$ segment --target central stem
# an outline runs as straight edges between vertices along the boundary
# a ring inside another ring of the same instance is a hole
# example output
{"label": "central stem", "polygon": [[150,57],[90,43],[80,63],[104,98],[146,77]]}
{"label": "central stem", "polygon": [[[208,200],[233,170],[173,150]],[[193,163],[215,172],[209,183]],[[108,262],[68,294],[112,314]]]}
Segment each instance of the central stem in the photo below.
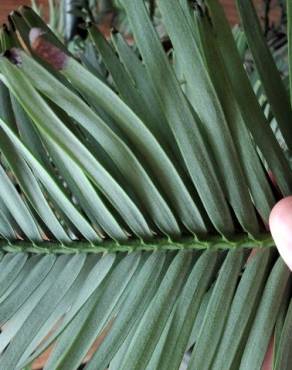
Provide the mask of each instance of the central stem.
{"label": "central stem", "polygon": [[167,238],[148,241],[132,240],[121,243],[114,241],[105,241],[101,243],[90,242],[85,240],[81,241],[73,241],[69,244],[64,244],[60,242],[56,241],[37,243],[25,241],[16,241],[10,242],[3,240],[0,245],[0,250],[13,253],[20,252],[43,254],[63,254],[86,253],[108,253],[123,252],[146,251],[169,250],[204,250],[210,249],[217,250],[219,249],[226,250],[238,248],[267,248],[276,246],[270,234],[261,234],[256,240],[248,237],[244,234],[237,235],[235,239],[231,240],[227,240],[217,236],[212,236],[203,240],[199,240],[193,237],[186,237],[175,241]]}

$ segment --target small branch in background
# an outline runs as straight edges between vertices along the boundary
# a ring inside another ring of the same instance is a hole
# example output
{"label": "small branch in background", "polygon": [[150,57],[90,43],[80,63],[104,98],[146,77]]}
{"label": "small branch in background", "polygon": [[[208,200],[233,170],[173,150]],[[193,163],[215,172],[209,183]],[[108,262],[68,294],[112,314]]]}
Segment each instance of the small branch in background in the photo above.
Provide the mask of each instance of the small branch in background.
{"label": "small branch in background", "polygon": [[149,0],[149,11],[151,20],[155,19],[154,18],[155,12],[155,0]]}
{"label": "small branch in background", "polygon": [[265,37],[268,33],[270,28],[270,16],[271,4],[271,0],[264,0],[264,31]]}
{"label": "small branch in background", "polygon": [[95,19],[93,14],[92,9],[90,5],[88,0],[86,0],[84,3],[84,8],[87,14],[87,16],[90,22],[93,23],[95,22]]}
{"label": "small branch in background", "polygon": [[284,0],[279,0],[279,4],[281,11],[280,21],[281,25],[286,24],[287,22],[287,18],[286,5],[286,1]]}

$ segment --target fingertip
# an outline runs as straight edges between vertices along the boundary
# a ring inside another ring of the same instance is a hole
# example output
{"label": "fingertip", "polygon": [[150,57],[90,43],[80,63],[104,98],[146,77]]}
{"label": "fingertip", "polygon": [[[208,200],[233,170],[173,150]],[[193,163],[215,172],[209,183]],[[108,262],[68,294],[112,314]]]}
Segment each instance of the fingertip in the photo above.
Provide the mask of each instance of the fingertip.
{"label": "fingertip", "polygon": [[269,219],[269,224],[271,233],[281,256],[290,269],[292,271],[292,196],[284,198],[277,203],[272,210]]}

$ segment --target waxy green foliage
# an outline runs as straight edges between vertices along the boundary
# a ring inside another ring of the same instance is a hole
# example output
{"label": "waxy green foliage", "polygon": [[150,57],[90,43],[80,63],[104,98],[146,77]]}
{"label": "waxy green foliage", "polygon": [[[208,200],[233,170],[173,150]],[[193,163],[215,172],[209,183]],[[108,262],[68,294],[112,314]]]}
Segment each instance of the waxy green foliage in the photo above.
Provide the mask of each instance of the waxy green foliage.
{"label": "waxy green foliage", "polygon": [[[85,369],[179,370],[182,363],[185,369],[260,370],[271,338],[275,332],[274,369],[289,370],[291,338],[291,306],[290,273],[277,253],[267,228],[270,211],[279,198],[292,193],[292,177],[289,154],[291,149],[291,108],[287,86],[283,82],[264,38],[251,1],[238,0],[245,38],[252,56],[269,113],[267,117],[244,67],[240,51],[218,0],[193,1],[183,0],[157,0],[157,9],[170,40],[167,52],[152,22],[148,7],[143,0],[121,0],[134,40],[125,40],[122,34],[115,31],[107,41],[94,24],[88,25],[82,53],[74,56],[38,15],[26,6],[9,15],[9,24],[0,30],[0,231],[1,238],[0,273],[0,370],[24,369],[51,345],[55,343],[45,369],[73,370],[79,367],[93,345],[95,350]],[[288,6],[289,51],[291,55],[291,10]],[[270,125],[271,120],[277,127],[282,141]]]}

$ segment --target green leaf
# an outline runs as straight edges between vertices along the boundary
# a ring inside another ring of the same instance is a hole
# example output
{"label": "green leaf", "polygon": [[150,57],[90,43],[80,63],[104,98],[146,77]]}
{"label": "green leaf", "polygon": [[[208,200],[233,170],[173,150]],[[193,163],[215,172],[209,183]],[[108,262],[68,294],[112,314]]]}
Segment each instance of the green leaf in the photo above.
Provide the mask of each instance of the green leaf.
{"label": "green leaf", "polygon": [[29,151],[13,133],[3,121],[0,121],[0,125],[10,138],[21,155],[32,168],[35,173],[39,179],[43,184],[59,206],[72,222],[88,240],[101,240],[91,226],[82,215],[78,212],[74,206],[61,190],[50,176],[35,158],[31,154]]}
{"label": "green leaf", "polygon": [[[52,175],[54,174],[54,169],[51,162],[50,162],[48,154],[41,140],[41,138],[36,128],[32,122],[29,117],[18,102],[16,98],[12,94],[10,95],[13,111],[17,125],[18,133],[16,133],[24,144],[30,151],[37,160],[45,167],[48,172]],[[3,119],[6,124],[7,120]]]}
{"label": "green leaf", "polygon": [[8,297],[1,303],[0,312],[1,324],[3,325],[8,319],[12,317],[22,304],[29,298],[31,294],[42,281],[46,276],[52,267],[55,261],[55,256],[45,256],[40,258],[37,264],[31,266],[32,270],[28,272],[27,276],[23,279],[23,284],[18,285]]}
{"label": "green leaf", "polygon": [[[142,1],[135,1],[123,0],[136,41],[144,61],[149,76],[153,79],[159,100],[171,129],[179,147],[187,168],[210,218],[219,232],[226,234],[232,233],[233,229],[233,223],[219,182],[214,170],[214,163],[203,139],[201,130],[197,127],[202,125],[197,116],[195,119],[187,101],[184,96],[171,68],[157,35],[152,26],[145,7]],[[208,198],[203,196],[203,189],[210,195]]]}
{"label": "green leaf", "polygon": [[[144,122],[164,148],[170,158],[175,160],[177,171],[182,165],[182,158],[180,154],[173,135],[168,126],[166,119],[159,103],[159,98],[157,95],[152,79],[148,78],[147,72],[145,67],[137,54],[119,33],[113,33],[111,39],[121,62],[128,75],[129,82],[134,86],[136,93],[140,98],[142,100],[144,113],[142,118]],[[99,46],[101,52],[102,43],[95,38],[93,33],[92,35],[98,48]]]}
{"label": "green leaf", "polygon": [[[91,37],[102,56],[103,60],[112,76],[119,93],[127,103],[137,114],[162,146],[169,158],[175,165],[177,171],[180,171],[183,164],[182,158],[175,143],[175,139],[168,127],[167,121],[159,104],[157,95],[151,79],[148,78],[146,69],[141,60],[139,60],[138,56],[125,41],[119,33],[113,33],[111,38],[119,57],[117,57],[114,49],[106,42],[102,36],[97,33],[96,28],[91,28],[90,33]],[[183,181],[190,181],[185,174]],[[121,70],[125,78],[121,79]]]}
{"label": "green leaf", "polygon": [[61,368],[70,370],[80,365],[84,357],[96,339],[101,333],[103,328],[114,318],[114,312],[115,307],[124,294],[127,286],[130,282],[132,276],[139,265],[140,255],[135,253],[123,258],[106,279],[102,290],[98,289],[93,296],[83,307],[67,327],[60,337],[49,360],[46,365],[45,369],[54,369]]}
{"label": "green leaf", "polygon": [[256,218],[243,172],[238,159],[238,155],[223,111],[217,94],[211,81],[206,71],[195,37],[193,37],[194,32],[190,25],[186,20],[183,12],[177,0],[171,1],[159,0],[158,5],[163,17],[164,23],[172,41],[177,56],[186,80],[190,102],[198,115],[203,126],[205,135],[211,146],[214,154],[214,158],[217,163],[217,176],[222,182],[222,187],[225,191],[228,199],[243,229],[250,233],[255,235],[258,231]]}
{"label": "green leaf", "polygon": [[[34,268],[35,264],[43,257],[35,255],[31,257],[33,258],[28,258],[25,263],[23,267],[17,275],[12,284],[6,289],[5,293],[1,296],[0,301],[1,303],[5,301],[10,295],[18,286],[20,284],[23,282],[28,275],[30,271]],[[15,254],[11,254],[12,256]]]}
{"label": "green leaf", "polygon": [[[182,164],[177,159],[176,149],[174,146],[174,139],[170,134],[164,117],[159,107],[155,98],[155,91],[149,83],[146,75],[146,71],[134,53],[130,51],[129,46],[125,44],[121,45],[121,40],[116,33],[112,37],[117,40],[115,43],[119,51],[127,62],[125,68],[116,56],[114,51],[97,30],[96,28],[90,28],[90,34],[100,52],[107,67],[110,72],[119,92],[123,99],[134,111],[142,120],[144,124],[148,127],[162,146],[169,158],[176,166],[177,171]],[[184,190],[185,199],[177,200],[173,202],[175,209],[185,226],[194,233],[198,232],[203,233],[206,227],[201,219],[201,215],[195,203],[191,198],[189,194]],[[126,68],[131,64],[134,75],[130,75]],[[189,181],[185,175],[182,179],[185,182]],[[184,201],[185,206],[181,207],[182,201]],[[183,175],[181,170],[181,177]]]}
{"label": "green leaf", "polygon": [[[88,72],[73,59],[69,59],[66,67],[62,72],[82,94],[90,94],[115,122],[120,130],[125,134],[130,142],[135,145],[135,151],[138,151],[152,171],[153,176],[169,199],[181,213],[187,214],[188,220],[191,218],[196,219],[199,223],[199,228],[198,233],[205,234],[205,227],[197,210],[190,207],[190,197],[184,184],[173,165],[159,144],[151,133],[143,123],[131,109],[107,86]],[[83,80],[76,78],[81,72],[83,76]]]}
{"label": "green leaf", "polygon": [[0,164],[0,186],[1,190],[0,195],[4,203],[11,213],[13,217],[19,225],[22,230],[29,239],[35,241],[41,241],[42,239],[41,235],[36,222],[33,217],[29,209],[17,191],[12,182],[9,178],[3,167]]}
{"label": "green leaf", "polygon": [[265,287],[260,304],[251,329],[249,335],[241,360],[240,366],[240,370],[256,370],[260,368],[264,359],[272,333],[280,306],[282,302],[284,294],[289,287],[288,283],[290,272],[284,263],[281,258],[279,258],[273,268]]}
{"label": "green leaf", "polygon": [[2,152],[5,156],[9,163],[14,175],[18,181],[19,184],[34,208],[57,240],[69,243],[70,239],[64,230],[59,221],[53,212],[45,198],[45,197],[35,177],[25,161],[13,145],[5,131],[1,130],[0,135],[0,147]]}
{"label": "green leaf", "polygon": [[1,352],[5,349],[10,342],[22,326],[25,321],[32,311],[34,310],[38,303],[48,290],[55,281],[57,275],[59,275],[64,268],[70,257],[63,257],[57,258],[55,263],[49,273],[37,288],[31,295],[29,300],[28,300],[21,306],[13,317],[13,320],[9,320],[3,328],[0,338],[0,346]]}
{"label": "green leaf", "polygon": [[[123,370],[131,368],[145,368],[151,357],[151,355],[155,348],[162,332],[166,324],[172,308],[183,284],[188,271],[191,260],[191,256],[190,252],[179,252],[174,259],[164,277],[158,290],[141,320],[129,345],[127,352],[120,365],[120,369]],[[144,351],[146,347],[148,351]]]}
{"label": "green leaf", "polygon": [[276,65],[274,61],[265,39],[254,7],[250,0],[237,0],[237,4],[245,34],[257,69],[266,94],[279,127],[286,143],[289,149],[292,150],[292,132],[290,123],[292,119],[292,111],[289,102],[289,98]]}
{"label": "green leaf", "polygon": [[[0,58],[0,250],[0,368],[20,370],[29,365],[54,343],[54,348],[45,369],[77,369],[87,359],[86,370],[148,369],[177,370],[181,368],[208,369],[260,369],[271,337],[275,335],[275,368],[289,368],[291,334],[290,273],[278,257],[272,238],[265,226],[279,190],[286,195],[290,194],[292,181],[289,153],[281,144],[271,103],[277,101],[277,88],[268,97],[257,73],[247,76],[240,54],[246,46],[241,33],[232,33],[217,0],[208,0],[194,3],[186,0],[159,0],[153,23],[149,16],[149,2],[123,0],[137,45],[115,32],[107,42],[92,25],[87,40],[76,39],[68,46],[77,55],[76,60],[36,13],[25,7],[10,16],[9,27],[0,29],[0,48],[4,53]],[[62,21],[54,0],[50,1],[54,27],[61,26]],[[155,27],[161,28],[161,15],[171,39],[159,40]],[[55,60],[60,56],[66,61],[60,71],[48,63],[47,53]],[[46,32],[30,44],[29,31],[35,26]],[[280,67],[286,52],[277,52],[276,62]],[[93,357],[88,361],[87,354],[95,345]],[[262,248],[247,258],[252,247]],[[95,0],[90,0],[89,6],[95,9]]]}
{"label": "green leaf", "polygon": [[255,256],[251,257],[251,261],[248,261],[237,288],[230,310],[222,338],[221,338],[215,359],[212,366],[213,369],[233,369],[236,356],[240,355],[240,350],[245,344],[246,336],[250,325],[253,320],[264,286],[270,262],[270,251],[258,251]]}
{"label": "green leaf", "polygon": [[[89,108],[78,96],[73,93],[31,59],[22,54],[23,63],[22,68],[38,90],[45,94],[65,111],[69,112],[69,115],[82,125],[101,146],[106,152],[111,154],[111,158],[134,191],[141,203],[140,208],[144,209],[150,214],[153,221],[166,235],[171,235],[175,236],[180,234],[179,228],[173,215],[167,204],[134,154],[120,138],[106,125],[104,121]],[[43,77],[40,81],[37,77],[41,72]]]}
{"label": "green leaf", "polygon": [[235,250],[229,252],[221,268],[206,310],[204,320],[200,329],[194,349],[192,353],[188,368],[189,369],[209,369],[215,356],[217,347],[220,342],[229,312],[231,303],[234,295],[238,278],[244,259],[244,250]]}
{"label": "green leaf", "polygon": [[9,220],[0,208],[0,234],[4,239],[9,240],[16,240],[17,238],[15,230],[13,226],[13,225],[10,224]]}
{"label": "green leaf", "polygon": [[213,291],[214,285],[212,285],[206,293],[205,293],[200,306],[195,320],[193,324],[190,336],[188,342],[187,347],[186,347],[188,351],[193,347],[197,340],[198,334],[199,336],[200,329],[204,320],[206,310],[209,303],[209,301]]}
{"label": "green leaf", "polygon": [[150,255],[148,259],[144,264],[136,278],[136,281],[128,295],[127,299],[122,306],[111,327],[109,332],[86,367],[86,370],[101,369],[106,368],[111,360],[122,344],[127,335],[137,320],[140,320],[154,296],[160,284],[160,279],[158,279],[163,267],[165,257],[164,253],[157,252]]}
{"label": "green leaf", "polygon": [[19,362],[21,362],[28,358],[30,354],[35,352],[39,348],[40,344],[43,344],[53,334],[55,334],[55,330],[52,331],[52,328],[56,329],[59,325],[65,318],[73,304],[78,297],[85,281],[93,267],[98,262],[98,258],[91,256],[86,256],[86,259],[80,272],[75,280],[71,286],[42,326],[38,331],[38,332],[24,352]]}
{"label": "green leaf", "polygon": [[[202,52],[205,60],[206,68],[214,85],[224,112],[233,139],[239,155],[239,159],[255,206],[267,224],[271,210],[275,202],[267,177],[249,132],[245,124],[243,117],[236,100],[228,74],[224,64],[222,55],[216,41],[215,34],[207,15],[196,12],[196,20],[198,31],[202,40]],[[258,189],[262,189],[261,193]]]}
{"label": "green leaf", "polygon": [[[80,167],[85,169],[86,172],[122,215],[132,229],[140,236],[149,236],[151,233],[141,213],[125,192],[121,188],[108,173],[91,154],[87,149],[59,119],[32,86],[29,81],[21,72],[18,68],[16,68],[7,61],[1,59],[1,69],[6,71],[5,80],[24,108],[31,117],[43,134],[47,135],[62,147],[75,161]],[[34,105],[29,104],[34,101]]]}
{"label": "green leaf", "polygon": [[273,366],[275,366],[275,363],[277,359],[277,353],[279,349],[279,345],[281,341],[282,337],[283,330],[284,324],[286,318],[289,305],[290,297],[289,291],[287,291],[284,297],[283,301],[279,310],[278,316],[275,324],[274,335],[274,340],[273,338],[274,343],[273,350]]}
{"label": "green leaf", "polygon": [[156,368],[162,369],[179,368],[186,350],[189,338],[191,334],[193,324],[196,318],[205,293],[208,288],[216,270],[216,264],[218,255],[214,252],[206,251],[199,258],[195,263],[193,268],[187,280],[184,285],[182,292],[178,298],[169,327],[165,342],[162,349],[162,353]]}
{"label": "green leaf", "polygon": [[[71,258],[70,259],[63,270],[56,279],[50,290],[46,295],[42,297],[36,308],[32,311],[21,327],[17,334],[12,340],[9,347],[0,358],[0,366],[4,368],[15,368],[23,352],[37,333],[42,324],[50,314],[62,297],[70,287],[76,278],[85,260],[85,255],[78,255]],[[34,320],[31,320],[32,316]]]}
{"label": "green leaf", "polygon": [[268,124],[256,98],[240,57],[228,22],[223,9],[217,0],[206,0],[210,13],[213,25],[216,31],[217,40],[220,47],[226,68],[229,72],[229,76],[233,89],[236,98],[246,125],[250,131],[254,139],[256,144],[267,162],[269,168],[275,177],[278,185],[284,195],[290,195],[292,190],[290,185],[292,180],[291,172],[287,162],[281,149]]}
{"label": "green leaf", "polygon": [[91,221],[95,228],[97,228],[100,234],[103,235],[105,231],[111,238],[122,241],[128,238],[125,231],[123,229],[98,195],[90,181],[80,168],[59,146],[54,143],[50,138],[45,139],[47,149],[48,149],[53,160],[57,165],[59,170],[67,184],[70,190],[78,200],[79,204]]}
{"label": "green leaf", "polygon": [[9,125],[14,132],[16,132],[17,128],[14,115],[10,98],[9,93],[9,91],[2,81],[0,83],[0,105],[1,109],[0,118],[9,124]]}
{"label": "green leaf", "polygon": [[27,255],[20,253],[22,254],[14,255],[6,255],[4,259],[1,260],[0,269],[0,296],[2,296],[13,282],[19,273],[27,259]]}
{"label": "green leaf", "polygon": [[[63,331],[75,316],[92,296],[97,289],[99,289],[104,280],[107,276],[115,261],[116,257],[113,253],[97,260],[89,257],[89,266],[87,265],[81,272],[77,278],[79,280],[77,284],[69,289],[67,294],[63,298],[52,314],[44,324],[45,331],[40,335],[36,335],[35,339],[23,354],[22,358],[20,360],[21,364],[20,367],[30,363],[42,353]],[[50,336],[46,338],[52,328],[63,316],[63,320],[62,323]]]}
{"label": "green leaf", "polygon": [[[163,330],[153,352],[152,353],[150,360],[149,360],[147,365],[146,370],[157,369],[159,365],[159,361],[162,355],[164,348],[165,343],[167,339],[171,333],[170,328],[173,318],[176,305],[174,305],[172,310],[163,329]],[[120,362],[122,363],[122,359]]]}
{"label": "green leaf", "polygon": [[292,358],[290,348],[291,348],[292,340],[292,308],[291,299],[290,301],[289,307],[288,309],[284,323],[283,329],[282,330],[282,334],[279,343],[277,352],[275,354],[276,357],[274,367],[272,367],[276,370],[288,370],[291,364]]}

